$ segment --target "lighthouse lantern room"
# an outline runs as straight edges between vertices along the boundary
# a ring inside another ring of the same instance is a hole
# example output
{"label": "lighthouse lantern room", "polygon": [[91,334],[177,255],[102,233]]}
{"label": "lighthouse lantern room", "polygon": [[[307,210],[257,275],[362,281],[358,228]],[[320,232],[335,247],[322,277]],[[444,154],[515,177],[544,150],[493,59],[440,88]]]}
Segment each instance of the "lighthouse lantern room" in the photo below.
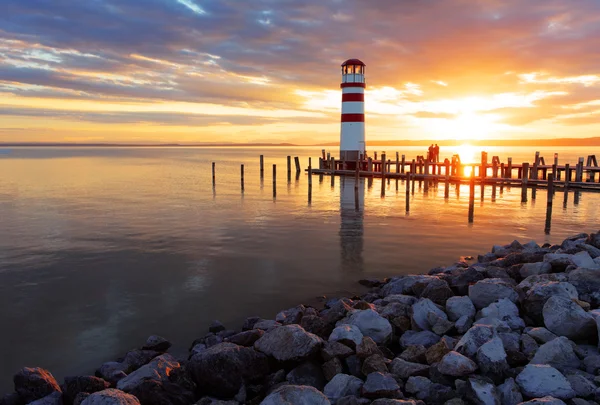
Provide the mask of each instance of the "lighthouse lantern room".
{"label": "lighthouse lantern room", "polygon": [[365,138],[364,106],[365,74],[365,64],[361,61],[357,59],[349,59],[342,64],[342,83],[341,81],[342,95],[341,128],[340,137],[340,156],[341,160],[347,162],[347,167],[354,166],[353,163],[364,158],[366,149]]}

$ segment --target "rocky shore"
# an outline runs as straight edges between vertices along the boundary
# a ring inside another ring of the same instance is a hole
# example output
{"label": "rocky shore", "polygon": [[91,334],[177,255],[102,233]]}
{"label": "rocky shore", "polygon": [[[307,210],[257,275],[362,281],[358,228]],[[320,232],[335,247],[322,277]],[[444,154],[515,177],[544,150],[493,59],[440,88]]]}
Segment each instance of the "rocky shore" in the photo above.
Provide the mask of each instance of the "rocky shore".
{"label": "rocky shore", "polygon": [[129,351],[123,358],[101,365],[94,376],[67,377],[61,386],[46,369],[24,368],[14,376],[15,392],[2,397],[0,405],[234,405],[239,404],[290,405],[395,405],[433,404],[438,405],[516,405],[522,403],[534,405],[594,405],[600,403],[600,354],[599,350],[600,308],[600,237],[599,233],[573,235],[558,245],[521,244],[516,241],[504,246],[494,246],[491,252],[472,260],[430,270],[428,274],[400,276],[384,280],[360,280],[371,289],[364,296],[329,300],[321,309],[301,305],[278,313],[274,319],[248,318],[239,330],[229,330],[217,320],[211,324],[207,335],[194,341],[187,358],[177,359],[168,353],[171,343],[154,335],[140,348]]}

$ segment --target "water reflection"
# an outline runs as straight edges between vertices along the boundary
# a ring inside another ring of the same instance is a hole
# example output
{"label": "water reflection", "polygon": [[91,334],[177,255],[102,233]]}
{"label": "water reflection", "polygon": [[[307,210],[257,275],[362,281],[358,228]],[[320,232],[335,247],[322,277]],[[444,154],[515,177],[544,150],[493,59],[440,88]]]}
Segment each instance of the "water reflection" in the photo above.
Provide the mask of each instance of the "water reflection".
{"label": "water reflection", "polygon": [[341,247],[341,264],[344,272],[358,273],[362,273],[364,269],[363,252],[364,220],[364,179],[359,179],[357,184],[354,178],[349,177],[340,179],[340,217],[341,217],[339,234]]}

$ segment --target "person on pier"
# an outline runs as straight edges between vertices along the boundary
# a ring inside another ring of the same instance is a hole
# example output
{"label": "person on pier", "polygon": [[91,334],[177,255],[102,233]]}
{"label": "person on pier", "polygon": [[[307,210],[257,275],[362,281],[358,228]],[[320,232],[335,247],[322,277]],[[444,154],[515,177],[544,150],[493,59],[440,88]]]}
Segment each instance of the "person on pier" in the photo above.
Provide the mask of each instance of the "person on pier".
{"label": "person on pier", "polygon": [[440,149],[438,145],[436,144],[435,143],[434,150],[434,162],[437,163],[439,162],[439,149]]}
{"label": "person on pier", "polygon": [[432,143],[431,145],[428,149],[427,160],[429,162],[433,162],[434,160],[434,146]]}

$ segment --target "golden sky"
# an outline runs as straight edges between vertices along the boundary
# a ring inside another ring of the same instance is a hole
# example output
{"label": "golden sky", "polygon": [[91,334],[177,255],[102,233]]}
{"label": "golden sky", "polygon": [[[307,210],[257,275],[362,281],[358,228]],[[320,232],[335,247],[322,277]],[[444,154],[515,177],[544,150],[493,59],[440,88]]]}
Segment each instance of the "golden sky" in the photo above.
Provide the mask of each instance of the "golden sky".
{"label": "golden sky", "polygon": [[359,58],[367,64],[366,120],[367,140],[434,139],[513,139],[598,136],[600,132],[600,1],[596,0],[423,0],[309,0],[305,1],[161,0],[102,0],[73,2],[29,0],[4,0],[0,20],[0,142],[277,142],[308,144],[338,141],[341,98],[339,65],[348,58]]}

